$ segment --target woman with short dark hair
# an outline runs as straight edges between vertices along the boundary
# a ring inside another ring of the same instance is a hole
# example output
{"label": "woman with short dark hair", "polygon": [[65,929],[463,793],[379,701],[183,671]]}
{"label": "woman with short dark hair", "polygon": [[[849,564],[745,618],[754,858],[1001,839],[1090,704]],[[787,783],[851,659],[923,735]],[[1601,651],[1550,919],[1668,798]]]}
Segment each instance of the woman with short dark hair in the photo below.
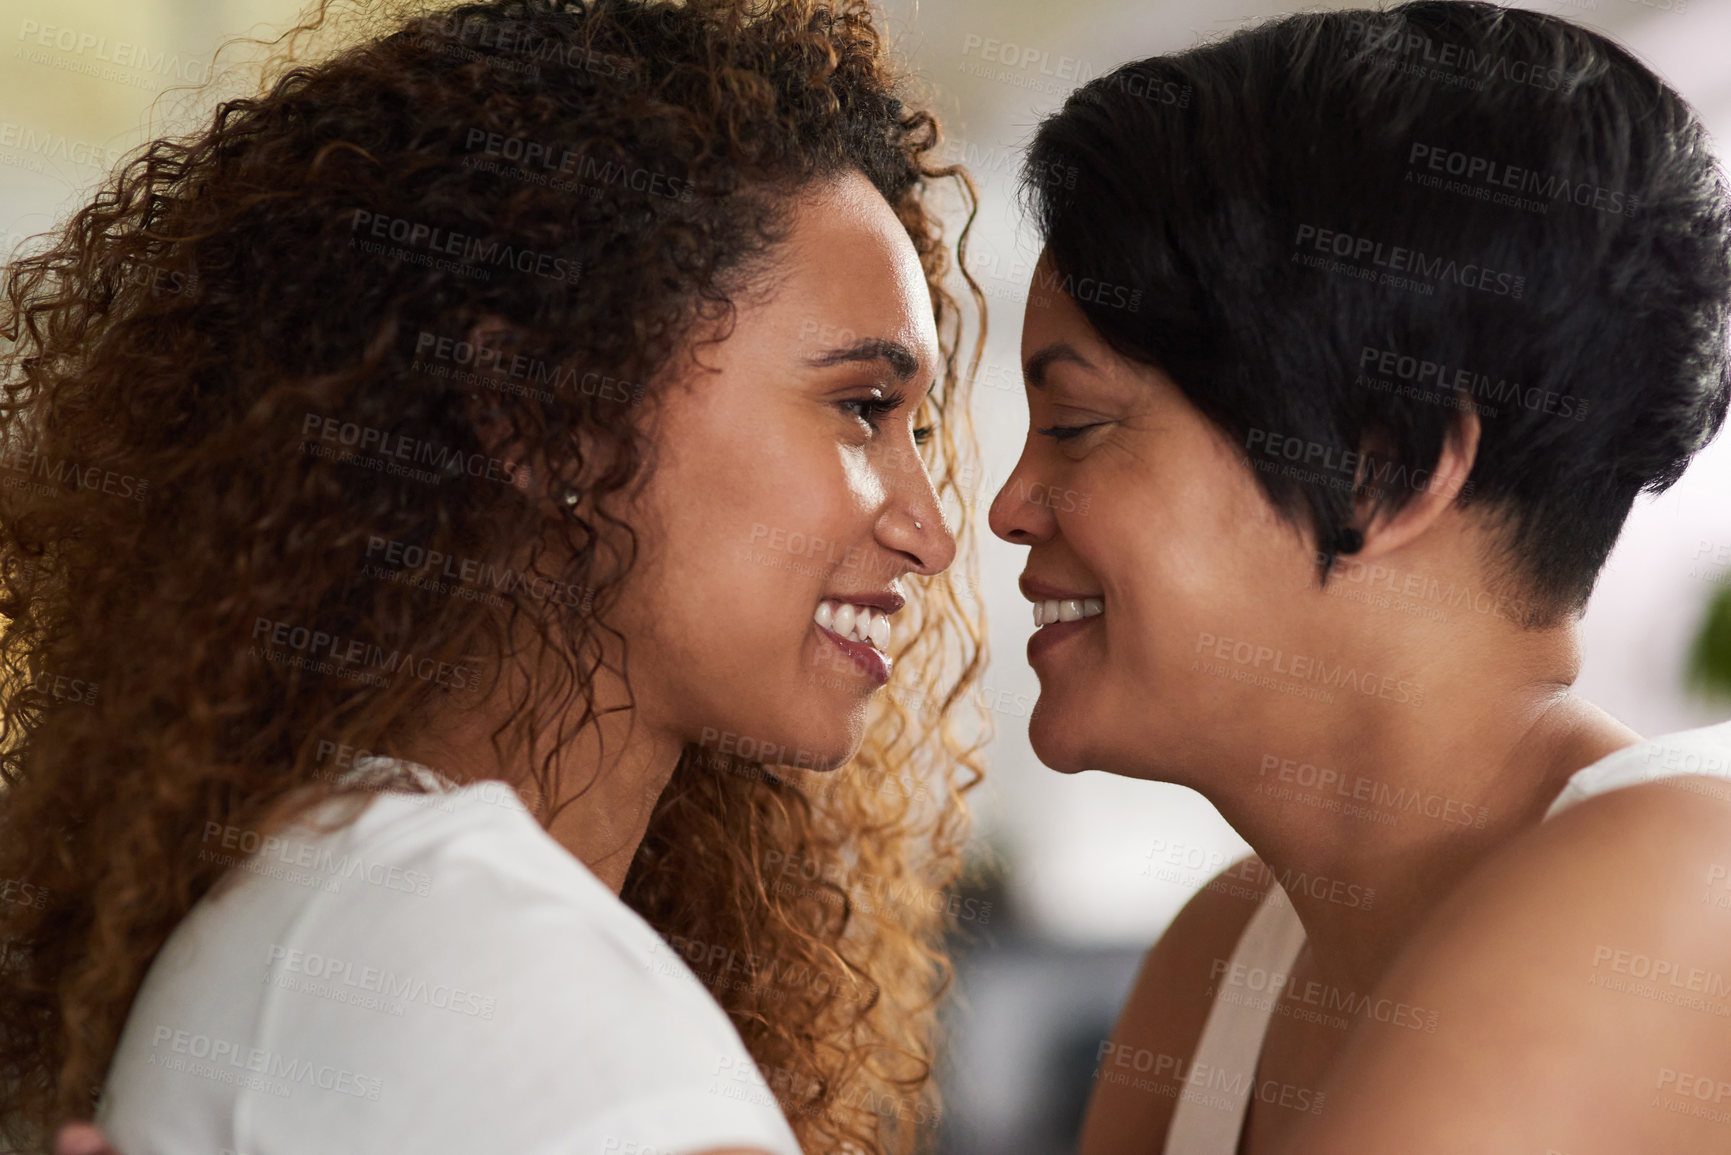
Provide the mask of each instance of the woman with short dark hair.
{"label": "woman with short dark hair", "polygon": [[[1636,497],[1672,484],[1726,417],[1731,206],[1699,119],[1677,93],[1607,38],[1550,16],[1476,3],[1412,3],[1390,10],[1292,14],[1191,49],[1126,65],[1082,87],[1037,130],[1024,181],[1045,248],[1033,276],[1022,341],[1033,429],[990,518],[999,537],[1031,548],[1021,587],[1037,608],[1029,655],[1043,686],[1029,737],[1047,765],[1180,783],[1205,794],[1257,852],[1201,889],[1150,953],[1112,1039],[1103,1045],[1082,1151],[1213,1155],[1276,1150],[1314,1123],[1319,1151],[1505,1150],[1490,1137],[1518,1132],[1526,1150],[1585,1150],[1615,1134],[1629,1151],[1660,1132],[1679,1145],[1715,1123],[1649,1109],[1652,1073],[1693,1057],[1685,1029],[1650,1031],[1633,1079],[1606,1089],[1601,1068],[1580,1073],[1620,1130],[1512,1095],[1502,1055],[1539,1056],[1577,1027],[1596,1045],[1571,1052],[1582,1063],[1632,1058],[1601,1016],[1652,1005],[1592,987],[1613,966],[1567,935],[1611,935],[1619,891],[1596,883],[1662,842],[1691,859],[1633,910],[1670,919],[1605,945],[1731,963],[1731,940],[1700,917],[1701,849],[1731,833],[1731,806],[1698,776],[1731,765],[1731,726],[1646,740],[1569,690],[1580,664],[1576,622]],[[1504,1005],[1559,956],[1568,996],[1523,1019]],[[1420,955],[1457,960],[1448,983],[1395,962],[1428,924]],[[1566,904],[1582,915],[1548,935],[1533,912]],[[1438,1065],[1455,1072],[1452,1120],[1439,1121]],[[1062,508],[1025,498],[1049,489],[1086,497]],[[1368,1050],[1330,1081],[1349,1039]],[[1555,869],[1534,879],[1505,864],[1543,861]],[[1402,974],[1404,999],[1380,985]]]}

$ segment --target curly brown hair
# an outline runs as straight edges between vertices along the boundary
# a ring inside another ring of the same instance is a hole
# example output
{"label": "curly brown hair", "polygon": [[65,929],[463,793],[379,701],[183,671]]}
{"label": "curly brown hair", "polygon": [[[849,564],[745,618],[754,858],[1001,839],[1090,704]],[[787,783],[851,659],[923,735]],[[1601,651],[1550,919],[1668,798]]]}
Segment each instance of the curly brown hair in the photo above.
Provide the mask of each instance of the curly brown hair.
{"label": "curly brown hair", "polygon": [[[907,106],[869,8],[851,0],[493,0],[434,12],[369,9],[366,37],[311,59],[301,47],[335,24],[324,0],[279,45],[255,95],[221,102],[206,128],[146,143],[41,247],[8,269],[0,312],[0,437],[8,469],[0,490],[0,883],[0,1136],[35,1146],[63,1119],[89,1116],[136,991],[167,936],[228,869],[199,848],[208,823],[276,832],[333,796],[367,794],[331,771],[332,750],[393,751],[452,682],[467,678],[526,631],[573,673],[513,704],[513,726],[558,743],[527,772],[532,808],[545,826],[562,791],[548,768],[575,736],[557,718],[593,726],[601,631],[637,551],[631,528],[604,515],[563,521],[569,563],[541,572],[544,503],[509,473],[479,477],[498,433],[527,460],[598,462],[590,499],[634,486],[647,468],[636,406],[701,333],[724,332],[740,287],[784,239],[789,200],[815,178],[858,169],[894,207],[926,269],[945,365],[923,413],[937,421],[922,462],[960,511],[954,576],[916,576],[895,645],[896,693],[874,695],[864,745],[850,766],[825,776],[689,745],[656,808],[621,895],[699,970],[766,1071],[806,1151],[907,1151],[930,1136],[936,1003],[949,981],[945,889],[957,883],[967,826],[962,794],[979,780],[989,717],[957,733],[986,656],[964,484],[977,454],[966,398],[984,341],[984,295],[961,268],[980,325],[965,365],[962,304],[944,288],[951,261],[930,195],[954,184],[968,213],[955,250],[959,269],[977,200],[965,170],[933,164],[937,121]],[[248,645],[260,620],[305,627],[393,658],[359,679],[334,662],[262,660]],[[437,469],[361,469],[311,444],[327,424],[436,451]],[[429,595],[438,556],[510,566],[528,552],[530,564],[481,600]],[[370,542],[413,543],[429,560],[386,581],[360,579]],[[430,336],[482,333],[503,319],[461,372],[426,359]],[[387,257],[356,256],[358,225],[382,220],[397,249]],[[768,882],[787,861],[822,866],[797,890]],[[600,519],[630,534],[632,549],[614,557]],[[531,162],[557,141],[564,181]]]}

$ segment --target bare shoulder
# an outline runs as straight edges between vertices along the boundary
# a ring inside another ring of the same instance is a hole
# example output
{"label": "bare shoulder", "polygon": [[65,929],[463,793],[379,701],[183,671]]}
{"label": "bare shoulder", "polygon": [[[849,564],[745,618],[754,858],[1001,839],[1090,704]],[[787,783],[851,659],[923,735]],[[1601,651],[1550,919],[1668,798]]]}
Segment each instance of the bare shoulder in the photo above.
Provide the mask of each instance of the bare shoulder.
{"label": "bare shoulder", "polygon": [[1327,1079],[1328,1108],[1292,1147],[1292,1155],[1348,1150],[1399,1149],[1423,1155],[1468,1149],[1490,1153],[1551,1150],[1571,1153],[1721,1149],[1731,1123],[1731,782],[1689,775],[1625,787],[1585,800],[1514,841],[1468,876],[1414,937],[1379,988],[1384,995],[1421,1003],[1436,1010],[1436,1032],[1424,1035],[1368,1022],[1356,1034]]}
{"label": "bare shoulder", "polygon": [[1145,957],[1111,1038],[1098,1047],[1095,1081],[1078,1148],[1078,1155],[1150,1155],[1161,1150],[1182,1083],[1178,1076],[1193,1052],[1212,1003],[1213,987],[1229,962],[1238,938],[1272,882],[1272,874],[1252,855],[1221,871],[1189,900]]}

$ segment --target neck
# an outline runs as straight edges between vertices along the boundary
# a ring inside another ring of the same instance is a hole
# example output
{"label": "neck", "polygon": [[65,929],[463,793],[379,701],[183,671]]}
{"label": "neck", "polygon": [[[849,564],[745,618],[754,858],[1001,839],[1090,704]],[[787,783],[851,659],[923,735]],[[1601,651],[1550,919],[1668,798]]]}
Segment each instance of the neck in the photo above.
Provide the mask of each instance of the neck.
{"label": "neck", "polygon": [[[641,722],[632,734],[633,711],[605,715],[598,728],[587,728],[560,770],[561,800],[547,831],[618,896],[656,805],[677,766],[682,744],[666,734],[645,732]],[[603,761],[602,749],[616,751]]]}
{"label": "neck", "polygon": [[[547,781],[555,796],[547,832],[618,896],[657,802],[674,773],[683,745],[677,734],[646,721],[642,708],[626,705],[623,689],[607,695],[598,684],[595,698],[598,717],[573,736],[550,762]],[[495,779],[512,784],[533,811],[540,797],[532,771],[548,757],[546,747],[522,740],[531,727],[522,723],[509,728],[508,744],[497,751],[490,738],[504,709],[485,705],[448,717],[443,727],[422,726],[395,746],[400,756],[429,765],[460,784]],[[540,727],[540,732],[565,733],[563,726]]]}
{"label": "neck", "polygon": [[1466,873],[1521,832],[1538,824],[1571,773],[1640,738],[1602,711],[1568,693],[1579,664],[1573,626],[1504,638],[1494,654],[1471,646],[1413,648],[1416,681],[1429,689],[1420,707],[1356,699],[1325,715],[1295,711],[1280,721],[1281,749],[1304,753],[1303,758],[1257,756],[1258,773],[1236,777],[1213,792],[1217,806],[1286,889],[1308,935],[1306,968],[1313,976],[1356,996],[1369,995],[1406,941]]}

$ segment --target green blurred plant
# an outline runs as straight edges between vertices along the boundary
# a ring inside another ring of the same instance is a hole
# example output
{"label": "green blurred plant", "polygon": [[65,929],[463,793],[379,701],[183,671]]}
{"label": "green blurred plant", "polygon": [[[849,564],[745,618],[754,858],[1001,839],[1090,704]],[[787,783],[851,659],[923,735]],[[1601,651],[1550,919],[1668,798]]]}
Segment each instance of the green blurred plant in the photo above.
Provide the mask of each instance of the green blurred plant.
{"label": "green blurred plant", "polygon": [[1708,604],[1706,613],[1692,645],[1688,660],[1687,679],[1690,686],[1715,697],[1731,697],[1731,584],[1720,588]]}

